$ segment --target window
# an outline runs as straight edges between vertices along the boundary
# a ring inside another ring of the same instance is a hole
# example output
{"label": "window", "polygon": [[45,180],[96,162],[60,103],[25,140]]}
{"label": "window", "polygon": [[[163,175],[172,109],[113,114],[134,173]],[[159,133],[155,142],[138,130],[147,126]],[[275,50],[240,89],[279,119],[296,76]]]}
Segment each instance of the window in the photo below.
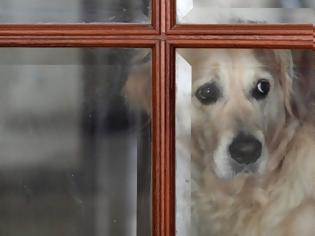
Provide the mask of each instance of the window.
{"label": "window", "polygon": [[[190,210],[186,211],[189,217],[178,215],[177,198],[187,190],[189,179],[179,182],[177,177],[179,165],[184,175],[189,174],[190,165],[176,162],[176,125],[178,73],[182,74],[190,82],[178,88],[192,93],[190,54],[210,52],[219,48],[228,50],[239,49],[293,49],[294,58],[302,68],[308,62],[307,70],[302,70],[306,79],[314,75],[314,4],[310,1],[266,1],[266,5],[247,1],[231,1],[225,6],[215,5],[217,1],[135,0],[114,1],[106,0],[55,2],[29,0],[24,3],[10,0],[0,2],[0,62],[2,93],[0,125],[3,131],[0,143],[2,147],[0,169],[2,190],[0,207],[6,213],[1,215],[0,232],[4,235],[20,235],[19,228],[30,235],[116,235],[161,236],[185,235],[184,225],[190,225],[189,218]],[[223,11],[227,13],[222,20],[205,17],[205,9]],[[245,19],[238,19],[245,15],[249,17]],[[267,15],[258,19],[256,15]],[[235,21],[225,20],[232,17]]]}

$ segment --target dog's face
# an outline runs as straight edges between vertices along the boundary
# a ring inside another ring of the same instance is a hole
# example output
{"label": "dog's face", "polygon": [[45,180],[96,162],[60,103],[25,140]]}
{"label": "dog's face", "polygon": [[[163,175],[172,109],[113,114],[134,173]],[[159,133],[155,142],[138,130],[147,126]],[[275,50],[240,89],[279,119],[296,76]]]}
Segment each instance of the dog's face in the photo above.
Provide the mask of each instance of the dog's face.
{"label": "dog's face", "polygon": [[192,118],[192,138],[200,151],[204,164],[210,168],[221,178],[231,178],[240,174],[263,174],[272,152],[270,142],[274,139],[278,129],[285,121],[288,112],[289,80],[289,72],[291,64],[289,52],[270,50],[220,49],[213,49],[204,51],[197,50],[191,60],[193,73],[191,114]]}

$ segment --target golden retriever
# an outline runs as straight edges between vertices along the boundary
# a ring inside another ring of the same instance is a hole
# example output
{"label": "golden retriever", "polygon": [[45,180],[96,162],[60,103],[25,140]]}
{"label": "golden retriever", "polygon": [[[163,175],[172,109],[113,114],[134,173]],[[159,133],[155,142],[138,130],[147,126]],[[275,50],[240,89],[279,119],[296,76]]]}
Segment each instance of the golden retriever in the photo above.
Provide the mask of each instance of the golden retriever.
{"label": "golden retriever", "polygon": [[[177,84],[176,107],[176,136],[177,160],[189,157],[191,174],[191,196],[189,202],[191,206],[191,229],[187,235],[198,236],[315,236],[315,130],[311,124],[302,118],[292,92],[292,84],[295,79],[291,54],[290,50],[252,49],[185,49],[180,52],[192,67],[192,81],[186,81],[190,90],[188,95],[180,90],[181,86]],[[129,96],[137,96],[138,92],[133,94],[129,81],[126,86]],[[178,194],[177,201],[186,201]],[[177,178],[188,178],[188,176],[177,175]],[[181,205],[187,206],[188,202]],[[182,210],[178,207],[178,213]]]}
{"label": "golden retriever", "polygon": [[315,234],[315,132],[312,126],[298,119],[298,107],[294,105],[292,94],[292,85],[294,78],[292,58],[289,50],[265,50],[223,49],[199,50],[189,50],[187,58],[192,67],[192,85],[190,110],[191,116],[191,138],[190,142],[192,179],[192,216],[195,228],[194,235],[224,235],[261,236],[274,235],[278,236],[295,235],[311,236]]}

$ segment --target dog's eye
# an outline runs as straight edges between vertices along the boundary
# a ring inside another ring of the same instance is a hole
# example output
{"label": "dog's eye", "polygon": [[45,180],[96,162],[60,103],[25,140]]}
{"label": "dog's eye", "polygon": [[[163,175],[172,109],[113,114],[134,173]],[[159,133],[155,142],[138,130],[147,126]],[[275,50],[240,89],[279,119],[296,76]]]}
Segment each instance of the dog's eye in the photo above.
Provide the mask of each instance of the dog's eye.
{"label": "dog's eye", "polygon": [[263,99],[268,95],[270,88],[270,84],[266,79],[262,79],[258,81],[255,87],[252,92],[252,95],[255,99],[260,100],[258,99]]}
{"label": "dog's eye", "polygon": [[218,87],[215,82],[211,82],[213,83],[207,83],[198,88],[198,89],[195,94],[199,101],[204,104],[207,105],[211,104],[216,102],[220,96],[220,91]]}

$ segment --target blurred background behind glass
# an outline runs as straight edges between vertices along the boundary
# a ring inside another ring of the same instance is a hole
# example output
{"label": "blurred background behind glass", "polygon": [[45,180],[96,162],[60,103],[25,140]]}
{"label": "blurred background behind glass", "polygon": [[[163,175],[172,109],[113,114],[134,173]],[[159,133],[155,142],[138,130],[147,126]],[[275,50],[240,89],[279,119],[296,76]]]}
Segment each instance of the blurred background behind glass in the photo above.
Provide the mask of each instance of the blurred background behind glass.
{"label": "blurred background behind glass", "polygon": [[288,23],[297,24],[295,23],[310,24],[315,23],[315,1],[311,0],[226,0],[222,1],[212,0],[177,0],[177,19],[179,23],[208,24],[255,23]]}
{"label": "blurred background behind glass", "polygon": [[104,22],[109,23],[150,23],[151,7],[151,0],[65,0],[56,0],[52,1],[46,0],[0,0],[0,22],[3,23],[100,23]]}
{"label": "blurred background behind glass", "polygon": [[[0,53],[0,131],[0,235],[13,236],[53,236],[57,235],[74,236],[96,236],[111,235],[115,236],[150,235],[151,227],[151,133],[150,117],[140,111],[133,110],[122,90],[130,74],[144,66],[151,67],[150,49],[120,49],[88,48],[84,49],[66,48],[1,48]],[[151,80],[151,72],[147,71],[146,76],[149,84]]]}
{"label": "blurred background behind glass", "polygon": [[[0,235],[13,236],[61,235],[86,236],[111,235],[116,236],[149,235],[151,231],[151,134],[150,117],[140,110],[134,111],[128,100],[123,94],[122,89],[133,70],[142,68],[144,63],[151,68],[150,50],[144,49],[20,49],[0,49],[0,91],[0,148]],[[42,0],[2,0],[0,4],[0,23],[150,23],[151,15],[151,0],[58,0],[54,1]],[[150,70],[147,75],[150,84],[151,75]]]}

